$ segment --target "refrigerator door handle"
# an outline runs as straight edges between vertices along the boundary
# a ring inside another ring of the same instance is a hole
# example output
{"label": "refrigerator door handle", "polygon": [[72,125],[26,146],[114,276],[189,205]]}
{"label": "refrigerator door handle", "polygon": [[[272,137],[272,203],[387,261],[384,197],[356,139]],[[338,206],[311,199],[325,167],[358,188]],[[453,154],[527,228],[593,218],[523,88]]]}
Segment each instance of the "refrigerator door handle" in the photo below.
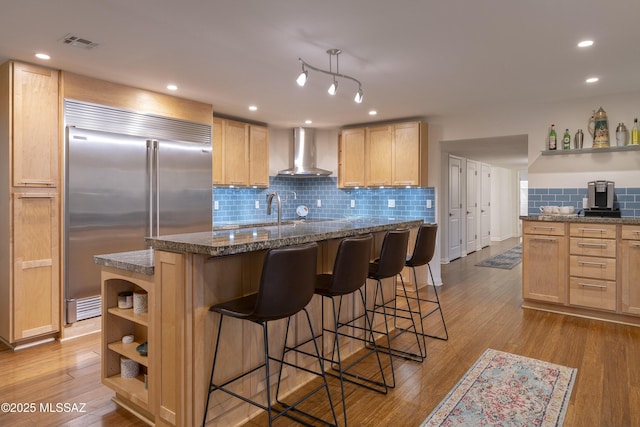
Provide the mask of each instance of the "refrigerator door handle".
{"label": "refrigerator door handle", "polygon": [[153,205],[153,177],[154,173],[153,150],[152,152],[153,144],[152,140],[146,140],[147,154],[147,160],[148,182],[148,201],[149,227],[149,231],[148,236],[153,238],[153,225],[154,221],[153,212],[154,212]]}
{"label": "refrigerator door handle", "polygon": [[159,143],[157,140],[153,140],[154,158],[154,181],[155,203],[155,228],[156,228],[154,237],[159,236],[160,223],[160,206],[159,175]]}

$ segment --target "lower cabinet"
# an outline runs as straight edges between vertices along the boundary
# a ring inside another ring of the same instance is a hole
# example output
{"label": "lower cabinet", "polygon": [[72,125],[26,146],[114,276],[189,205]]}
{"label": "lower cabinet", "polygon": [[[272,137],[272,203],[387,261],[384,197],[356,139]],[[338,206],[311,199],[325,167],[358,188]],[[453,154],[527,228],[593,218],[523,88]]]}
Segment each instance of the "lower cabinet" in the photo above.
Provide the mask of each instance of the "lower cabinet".
{"label": "lower cabinet", "polygon": [[640,315],[640,226],[622,225],[620,245],[620,262],[621,266],[620,271],[621,307],[621,312],[627,314]]}
{"label": "lower cabinet", "polygon": [[[116,392],[114,399],[116,403],[128,409],[151,425],[154,423],[154,389],[157,380],[156,376],[158,371],[154,363],[157,358],[156,342],[153,336],[154,299],[153,276],[149,276],[105,267],[102,272],[102,296],[103,300],[102,315],[102,383]],[[147,350],[146,355],[137,348],[147,342]],[[143,312],[142,307],[146,304],[138,304],[137,301],[144,301],[146,295],[147,312]],[[134,303],[136,299],[136,308],[127,306]]]}
{"label": "lower cabinet", "polygon": [[523,298],[555,303],[564,303],[566,299],[567,277],[567,239],[565,235],[565,224],[560,222],[525,222],[523,229],[524,233],[523,244]]}
{"label": "lower cabinet", "polygon": [[6,314],[12,313],[13,321],[8,331],[1,331],[4,337],[9,343],[14,343],[59,331],[60,320],[59,283],[58,203],[58,197],[55,191],[39,191],[26,191],[13,194],[13,281],[10,302],[12,307]]}
{"label": "lower cabinet", "polygon": [[523,296],[525,307],[635,324],[640,326],[640,225],[622,224],[613,221],[607,222],[576,221],[558,222],[523,220]]}
{"label": "lower cabinet", "polygon": [[616,224],[587,224],[573,223],[569,225],[570,233],[570,275],[569,302],[572,305],[598,309],[616,311],[616,305]]}

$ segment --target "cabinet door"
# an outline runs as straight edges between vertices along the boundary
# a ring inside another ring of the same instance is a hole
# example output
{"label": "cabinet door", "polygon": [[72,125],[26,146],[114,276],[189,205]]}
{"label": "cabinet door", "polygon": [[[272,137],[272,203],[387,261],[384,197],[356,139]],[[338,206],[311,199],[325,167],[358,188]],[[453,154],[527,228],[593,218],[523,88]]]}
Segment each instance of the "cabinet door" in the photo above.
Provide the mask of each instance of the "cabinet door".
{"label": "cabinet door", "polygon": [[224,168],[225,184],[245,186],[249,184],[249,173],[248,166],[249,162],[248,135],[248,124],[232,121],[226,121],[224,129],[224,152],[225,166]]}
{"label": "cabinet door", "polygon": [[392,184],[392,128],[388,126],[375,127],[367,128],[367,164],[366,173],[368,186],[387,186]]}
{"label": "cabinet door", "polygon": [[251,125],[249,129],[249,184],[253,186],[264,187],[269,187],[269,147],[268,128],[261,126],[257,126]]}
{"label": "cabinet door", "polygon": [[340,136],[339,145],[339,185],[341,188],[350,187],[361,187],[365,185],[365,128],[351,129],[343,130]]}
{"label": "cabinet door", "polygon": [[420,185],[420,163],[421,158],[420,135],[420,130],[418,122],[411,122],[407,123],[399,124],[393,126],[393,177],[392,184],[396,186]]}
{"label": "cabinet door", "polygon": [[14,325],[13,330],[15,341],[59,330],[59,310],[60,304],[58,270],[59,261],[58,222],[58,202],[56,193],[15,193],[13,202],[14,246],[13,266],[14,264],[13,299]]}
{"label": "cabinet door", "polygon": [[621,290],[621,310],[623,313],[640,315],[640,241],[626,240],[621,240],[621,268],[620,272]]}
{"label": "cabinet door", "polygon": [[523,298],[555,303],[565,303],[566,299],[567,279],[567,248],[566,237],[562,236],[538,235],[525,235],[523,247]]}
{"label": "cabinet door", "polygon": [[58,178],[58,164],[59,140],[58,122],[59,118],[58,109],[58,71],[25,64],[13,63],[13,72],[13,186],[57,186]]}
{"label": "cabinet door", "polygon": [[220,185],[224,184],[224,123],[222,119],[214,118],[212,125],[212,185]]}

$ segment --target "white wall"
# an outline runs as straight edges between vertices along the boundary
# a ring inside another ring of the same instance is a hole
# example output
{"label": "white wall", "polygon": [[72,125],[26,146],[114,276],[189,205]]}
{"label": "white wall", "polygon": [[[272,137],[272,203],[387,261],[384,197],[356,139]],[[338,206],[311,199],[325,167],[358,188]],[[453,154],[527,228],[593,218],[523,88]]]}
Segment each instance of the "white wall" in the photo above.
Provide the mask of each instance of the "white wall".
{"label": "white wall", "polygon": [[517,171],[499,167],[491,166],[491,241],[502,241],[517,236],[518,230],[517,212],[518,204],[518,178]]}
{"label": "white wall", "polygon": [[541,152],[546,149],[546,139],[549,126],[553,122],[562,134],[567,127],[572,135],[580,128],[585,132],[585,148],[590,148],[592,139],[587,131],[588,121],[593,111],[601,107],[607,112],[610,132],[613,131],[613,137],[609,139],[615,142],[615,128],[619,122],[624,122],[628,127],[632,126],[634,117],[640,117],[640,91],[604,96],[593,96],[567,101],[551,101],[543,103],[528,103],[524,101],[519,103],[499,106],[487,106],[480,109],[428,119],[433,133],[431,143],[435,154],[440,152],[439,141],[527,134],[529,142],[529,169],[529,187],[534,188],[554,187],[559,188],[586,187],[586,183],[594,179],[607,179],[615,181],[618,187],[638,186],[640,179],[640,152],[600,153],[553,156],[541,156]]}

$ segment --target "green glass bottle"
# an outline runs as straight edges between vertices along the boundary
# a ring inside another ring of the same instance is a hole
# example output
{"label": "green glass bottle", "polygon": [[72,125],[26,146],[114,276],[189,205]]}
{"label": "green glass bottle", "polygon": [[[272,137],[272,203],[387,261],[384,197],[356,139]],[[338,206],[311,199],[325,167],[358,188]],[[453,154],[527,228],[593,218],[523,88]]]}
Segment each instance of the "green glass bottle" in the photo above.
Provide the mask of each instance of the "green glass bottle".
{"label": "green glass bottle", "polygon": [[551,150],[556,150],[557,148],[557,135],[555,129],[555,125],[553,124],[552,123],[550,132],[548,138],[548,149]]}
{"label": "green glass bottle", "polygon": [[563,137],[562,148],[564,150],[568,150],[570,149],[571,137],[568,129],[566,129]]}

